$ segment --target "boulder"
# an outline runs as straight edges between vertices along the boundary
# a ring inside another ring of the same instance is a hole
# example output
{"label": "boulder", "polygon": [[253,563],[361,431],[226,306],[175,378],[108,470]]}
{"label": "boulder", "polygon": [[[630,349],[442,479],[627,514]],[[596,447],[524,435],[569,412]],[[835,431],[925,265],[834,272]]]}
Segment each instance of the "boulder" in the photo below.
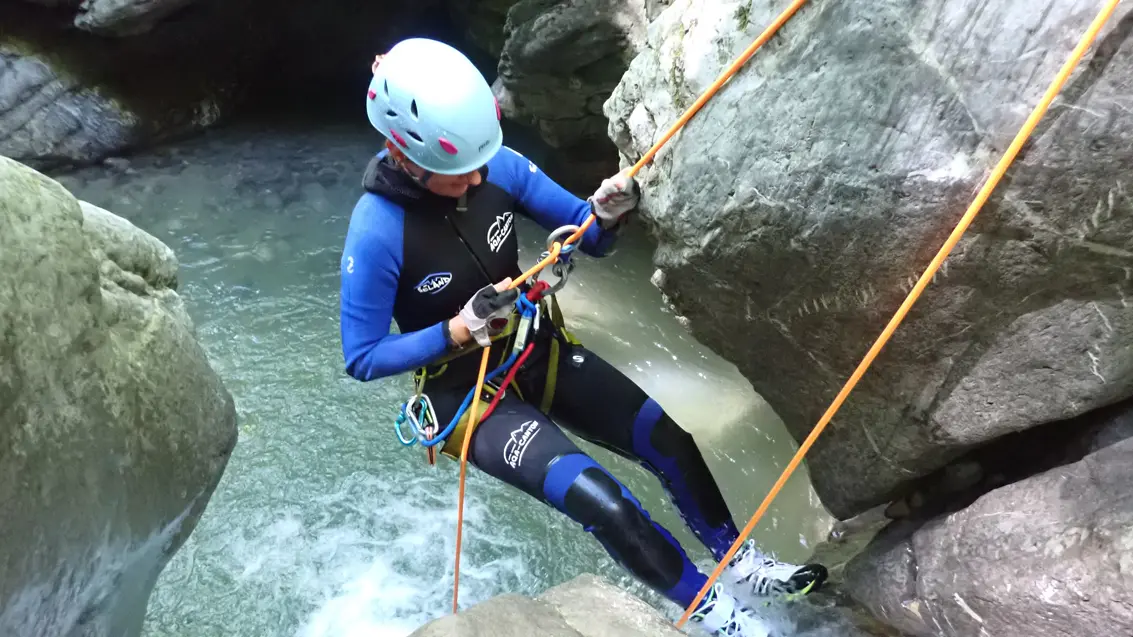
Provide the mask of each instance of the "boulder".
{"label": "boulder", "polygon": [[[873,3],[813,3],[805,5],[689,123],[642,173],[642,211],[658,240],[655,281],[700,341],[735,363],[800,441],[809,433],[927,266],[1098,10],[1071,0],[1010,1],[948,0],[937,3],[885,0]],[[1133,75],[1133,6],[1121,6],[976,221],[807,457],[809,473],[824,504],[841,519],[886,502],[909,481],[930,474],[966,452],[1006,434],[1074,417],[1133,395],[1133,202],[1123,168],[1133,163],[1133,112],[1126,100]],[[649,27],[647,42],[604,107],[625,164],[638,159],[782,9],[779,3],[678,0]]]}
{"label": "boulder", "polygon": [[1063,466],[990,492],[965,509],[915,528],[896,523],[877,537],[869,547],[845,566],[846,589],[874,614],[911,635],[994,635],[998,637],[1063,637],[1067,635],[1133,635],[1133,499],[1129,498],[1133,477],[1133,438],[1092,453],[1077,463]]}
{"label": "boulder", "polygon": [[543,140],[558,152],[547,171],[561,176],[562,183],[571,190],[592,191],[602,179],[617,171],[617,151],[606,134],[608,124],[601,107],[622,77],[634,55],[643,44],[649,19],[665,2],[638,0],[584,0],[568,3],[551,0],[520,0],[509,9],[503,35],[505,39],[500,52],[499,73],[493,87],[502,110],[510,119],[536,129]]}
{"label": "boulder", "polygon": [[193,530],[222,474],[237,437],[234,403],[195,338],[193,324],[176,290],[178,263],[170,248],[118,216],[75,199],[56,182],[12,160],[0,156],[0,508],[5,512],[0,525],[0,635],[137,636],[148,597],[160,570]]}
{"label": "boulder", "polygon": [[679,637],[683,634],[655,609],[627,592],[595,576],[583,575],[549,590],[535,598],[512,594],[498,596],[459,613],[435,620],[416,631],[409,637],[529,637],[535,635],[542,637]]}

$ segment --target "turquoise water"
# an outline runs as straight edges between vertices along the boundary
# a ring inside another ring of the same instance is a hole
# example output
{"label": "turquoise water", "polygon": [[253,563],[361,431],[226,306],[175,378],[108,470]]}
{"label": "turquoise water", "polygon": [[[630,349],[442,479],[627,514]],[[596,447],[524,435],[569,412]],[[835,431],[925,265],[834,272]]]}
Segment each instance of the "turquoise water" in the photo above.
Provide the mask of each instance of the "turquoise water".
{"label": "turquoise water", "polygon": [[[359,383],[343,373],[338,327],[339,256],[351,209],[360,192],[361,170],[380,142],[367,127],[277,122],[231,128],[130,159],[129,164],[85,169],[58,178],[79,197],[127,218],[173,247],[181,262],[181,290],[211,361],[236,400],[241,437],[224,476],[195,532],[165,570],[151,599],[144,635],[182,637],[275,635],[400,637],[451,609],[458,467],[447,460],[429,468],[419,447],[407,451],[394,438],[390,424],[411,386],[407,377]],[[569,286],[559,294],[572,329],[594,350],[639,382],[696,437],[742,527],[796,449],[777,419],[732,367],[692,341],[651,283],[650,246],[643,236],[629,235],[611,258],[581,258]],[[521,493],[470,470],[460,596],[462,608],[506,591],[533,595],[585,572],[597,573],[652,601],[675,618],[681,612],[626,576],[593,540],[563,516]],[[792,479],[754,535],[765,548],[789,560],[803,559],[830,523],[802,474]],[[655,519],[666,525],[702,563],[708,554],[687,533],[655,480],[639,467],[584,444],[640,497]],[[533,263],[547,232],[523,219],[517,226],[525,264]]]}

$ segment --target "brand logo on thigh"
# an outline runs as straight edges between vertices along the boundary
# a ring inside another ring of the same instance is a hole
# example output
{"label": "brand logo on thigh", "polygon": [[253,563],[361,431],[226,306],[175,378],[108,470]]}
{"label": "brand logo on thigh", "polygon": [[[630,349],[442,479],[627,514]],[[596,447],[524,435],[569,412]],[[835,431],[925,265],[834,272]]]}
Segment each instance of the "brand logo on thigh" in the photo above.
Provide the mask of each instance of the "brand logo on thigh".
{"label": "brand logo on thigh", "polygon": [[539,432],[539,423],[533,420],[524,423],[511,432],[509,439],[505,445],[503,451],[503,456],[506,463],[514,469],[520,468],[526,450],[531,442]]}

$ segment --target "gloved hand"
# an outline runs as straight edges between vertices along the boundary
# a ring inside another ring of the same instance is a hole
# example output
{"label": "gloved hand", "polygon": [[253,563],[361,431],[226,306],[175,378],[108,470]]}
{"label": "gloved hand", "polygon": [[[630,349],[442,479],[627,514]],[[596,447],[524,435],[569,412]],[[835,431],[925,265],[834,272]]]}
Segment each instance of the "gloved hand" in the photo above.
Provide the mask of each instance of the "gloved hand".
{"label": "gloved hand", "polygon": [[507,278],[493,286],[488,285],[478,291],[466,304],[459,315],[472,336],[480,346],[487,347],[491,345],[490,336],[506,327],[508,318],[514,309],[514,305],[519,293],[518,289],[506,290],[511,283],[511,278]]}
{"label": "gloved hand", "polygon": [[624,214],[633,209],[637,204],[639,199],[638,188],[635,180],[621,173],[605,180],[589,200],[602,228],[609,228],[614,226]]}

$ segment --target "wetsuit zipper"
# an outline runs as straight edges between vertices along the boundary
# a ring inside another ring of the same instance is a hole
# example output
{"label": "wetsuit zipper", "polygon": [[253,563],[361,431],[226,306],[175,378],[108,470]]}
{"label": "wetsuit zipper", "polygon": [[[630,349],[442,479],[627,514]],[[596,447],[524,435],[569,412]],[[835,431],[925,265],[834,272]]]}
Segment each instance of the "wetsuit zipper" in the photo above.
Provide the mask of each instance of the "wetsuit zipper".
{"label": "wetsuit zipper", "polygon": [[458,226],[449,213],[445,212],[444,215],[449,222],[459,239],[463,243],[477,265],[480,271],[485,278],[487,284],[492,285],[494,284],[485,267],[471,247],[469,243],[465,238]]}

